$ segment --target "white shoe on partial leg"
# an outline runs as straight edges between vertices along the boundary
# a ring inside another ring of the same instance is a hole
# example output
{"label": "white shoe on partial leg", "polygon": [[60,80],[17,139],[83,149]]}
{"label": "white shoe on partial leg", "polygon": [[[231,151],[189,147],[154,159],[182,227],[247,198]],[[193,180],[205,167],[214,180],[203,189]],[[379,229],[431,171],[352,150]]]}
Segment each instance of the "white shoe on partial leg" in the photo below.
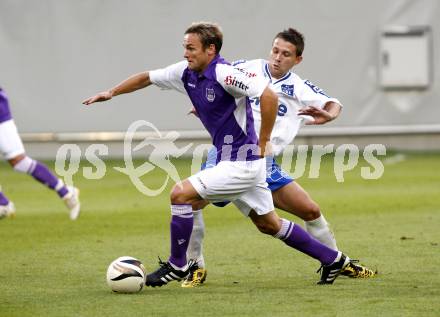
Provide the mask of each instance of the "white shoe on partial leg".
{"label": "white shoe on partial leg", "polygon": [[13,203],[14,202],[8,201],[10,202],[6,205],[0,205],[0,219],[8,217],[13,218],[15,217],[15,207]]}
{"label": "white shoe on partial leg", "polygon": [[72,186],[68,186],[68,193],[61,199],[63,199],[65,204],[70,211],[70,218],[71,220],[75,220],[79,217],[80,211],[79,190],[78,188]]}

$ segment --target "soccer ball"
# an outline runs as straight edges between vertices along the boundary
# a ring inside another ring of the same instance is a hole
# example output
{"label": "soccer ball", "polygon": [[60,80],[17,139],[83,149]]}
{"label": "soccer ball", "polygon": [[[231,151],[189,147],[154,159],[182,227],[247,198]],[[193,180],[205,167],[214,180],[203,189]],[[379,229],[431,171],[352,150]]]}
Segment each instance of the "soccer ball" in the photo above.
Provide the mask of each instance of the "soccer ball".
{"label": "soccer ball", "polygon": [[145,279],[146,275],[144,266],[138,259],[128,256],[122,256],[113,261],[109,266],[107,270],[107,283],[112,291],[120,293],[134,293],[138,292],[142,290],[145,284]]}

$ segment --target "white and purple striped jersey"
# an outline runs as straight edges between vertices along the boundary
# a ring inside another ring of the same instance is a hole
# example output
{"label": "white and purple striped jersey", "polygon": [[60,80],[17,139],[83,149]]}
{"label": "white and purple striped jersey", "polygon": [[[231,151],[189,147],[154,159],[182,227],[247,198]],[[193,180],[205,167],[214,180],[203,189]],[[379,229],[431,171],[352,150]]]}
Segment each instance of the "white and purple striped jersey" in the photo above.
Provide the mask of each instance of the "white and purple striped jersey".
{"label": "white and purple striped jersey", "polygon": [[7,121],[12,119],[11,113],[10,111],[8,99],[5,93],[0,86],[0,123]]}
{"label": "white and purple striped jersey", "polygon": [[268,79],[263,76],[258,76],[244,72],[230,65],[221,57],[217,55],[202,74],[190,70],[187,66],[187,62],[183,61],[158,70],[150,71],[150,79],[153,84],[165,89],[173,89],[188,95],[197,112],[200,119],[212,138],[213,145],[217,148],[217,162],[227,160],[231,161],[254,160],[261,158],[255,151],[258,139],[255,131],[250,100],[259,99],[268,84]]}
{"label": "white and purple striped jersey", "polygon": [[[288,72],[285,76],[279,79],[272,78],[267,61],[262,59],[257,59],[248,61],[242,60],[233,63],[234,66],[249,74],[266,78],[270,81],[270,87],[278,96],[278,113],[274,127],[271,136],[271,140],[274,155],[279,155],[285,148],[289,144],[293,141],[296,136],[301,125],[302,118],[298,116],[298,111],[303,107],[308,106],[323,107],[328,102],[332,101],[341,104],[337,99],[329,97],[323,90],[313,84],[308,80],[302,80],[299,76],[292,72]],[[261,118],[259,98],[252,98],[251,102],[256,132],[258,135],[261,125]]]}

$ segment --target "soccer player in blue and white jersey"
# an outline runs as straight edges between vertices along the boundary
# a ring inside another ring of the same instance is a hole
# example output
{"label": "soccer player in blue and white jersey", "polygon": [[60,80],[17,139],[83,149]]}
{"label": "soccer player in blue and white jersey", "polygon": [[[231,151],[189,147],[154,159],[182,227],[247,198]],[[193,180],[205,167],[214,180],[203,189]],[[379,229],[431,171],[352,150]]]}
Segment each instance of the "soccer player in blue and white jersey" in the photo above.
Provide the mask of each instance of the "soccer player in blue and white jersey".
{"label": "soccer player in blue and white jersey", "polygon": [[[36,180],[51,189],[57,192],[58,196],[62,199],[70,211],[70,218],[75,221],[78,217],[80,212],[79,192],[77,188],[64,185],[64,183],[59,179],[42,163],[27,156],[24,149],[23,145],[10,111],[8,99],[4,90],[0,89],[0,152],[10,164],[15,171],[29,174]],[[0,219],[6,217],[11,217],[15,215],[15,208],[13,203],[0,190]]]}
{"label": "soccer player in blue and white jersey", "polygon": [[[258,76],[251,76],[228,64],[219,54],[222,44],[223,35],[217,25],[208,23],[197,23],[190,26],[185,32],[183,45],[185,61],[174,64],[162,69],[144,72],[131,76],[115,87],[87,99],[82,103],[89,105],[95,102],[108,100],[117,95],[134,91],[154,84],[164,89],[173,89],[188,95],[195,106],[200,119],[211,136],[214,146],[218,149],[216,157],[216,166],[199,172],[173,187],[170,197],[172,214],[170,230],[171,238],[171,255],[167,262],[160,261],[160,268],[147,276],[146,284],[150,286],[161,286],[173,280],[179,280],[186,277],[193,265],[192,261],[187,261],[186,254],[193,226],[193,206],[205,200],[212,202],[231,200],[243,214],[249,217],[261,232],[272,235],[292,247],[320,261],[323,267],[320,284],[331,284],[342,270],[351,260],[341,252],[331,249],[312,237],[299,226],[285,219],[280,219],[274,210],[271,192],[267,187],[264,156],[276,116],[278,104],[278,97],[268,86],[268,80]],[[260,103],[261,123],[258,142],[253,122],[250,98],[259,98]]]}
{"label": "soccer player in blue and white jersey", "polygon": [[[278,96],[278,109],[276,121],[271,136],[271,142],[274,156],[280,155],[288,144],[292,143],[304,119],[309,118],[308,124],[324,124],[335,119],[341,111],[341,104],[337,99],[329,97],[325,92],[307,80],[302,79],[290,70],[301,62],[304,48],[304,39],[302,34],[294,29],[290,28],[277,34],[273,41],[270,55],[268,60],[260,59],[245,61],[238,61],[232,64],[250,76],[261,76],[270,81],[270,87]],[[267,180],[276,207],[295,215],[304,220],[306,230],[313,237],[334,250],[338,250],[335,238],[317,203],[313,201],[307,192],[285,172],[281,169],[274,159],[268,171]],[[188,258],[195,259],[197,264],[183,282],[181,287],[196,287],[205,281],[207,272],[202,251],[202,245],[204,234],[204,225],[202,213],[203,203],[194,210],[194,226],[187,254]],[[372,270],[351,262],[342,273],[351,277],[371,277],[375,274]],[[258,134],[261,124],[260,100],[252,97],[251,101],[255,127]],[[208,168],[215,165],[211,157],[215,153],[215,149],[209,153],[206,165]],[[224,206],[226,203],[213,203],[218,206]]]}

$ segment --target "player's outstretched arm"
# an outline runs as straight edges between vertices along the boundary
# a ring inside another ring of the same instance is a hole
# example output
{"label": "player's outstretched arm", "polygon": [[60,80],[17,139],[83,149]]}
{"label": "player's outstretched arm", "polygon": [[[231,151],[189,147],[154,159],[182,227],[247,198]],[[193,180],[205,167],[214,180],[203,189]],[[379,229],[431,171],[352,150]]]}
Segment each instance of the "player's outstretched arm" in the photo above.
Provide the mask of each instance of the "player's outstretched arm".
{"label": "player's outstretched arm", "polygon": [[278,102],[278,98],[276,94],[267,86],[263,93],[260,97],[261,125],[259,139],[259,144],[262,156],[269,155],[271,154],[269,148],[266,148],[270,141],[271,134],[276,118],[277,114]]}
{"label": "player's outstretched arm", "polygon": [[83,101],[82,103],[85,105],[89,105],[96,102],[101,102],[109,100],[118,95],[132,92],[146,87],[152,84],[150,79],[149,72],[143,72],[131,76],[113,88],[107,91],[102,92]]}

